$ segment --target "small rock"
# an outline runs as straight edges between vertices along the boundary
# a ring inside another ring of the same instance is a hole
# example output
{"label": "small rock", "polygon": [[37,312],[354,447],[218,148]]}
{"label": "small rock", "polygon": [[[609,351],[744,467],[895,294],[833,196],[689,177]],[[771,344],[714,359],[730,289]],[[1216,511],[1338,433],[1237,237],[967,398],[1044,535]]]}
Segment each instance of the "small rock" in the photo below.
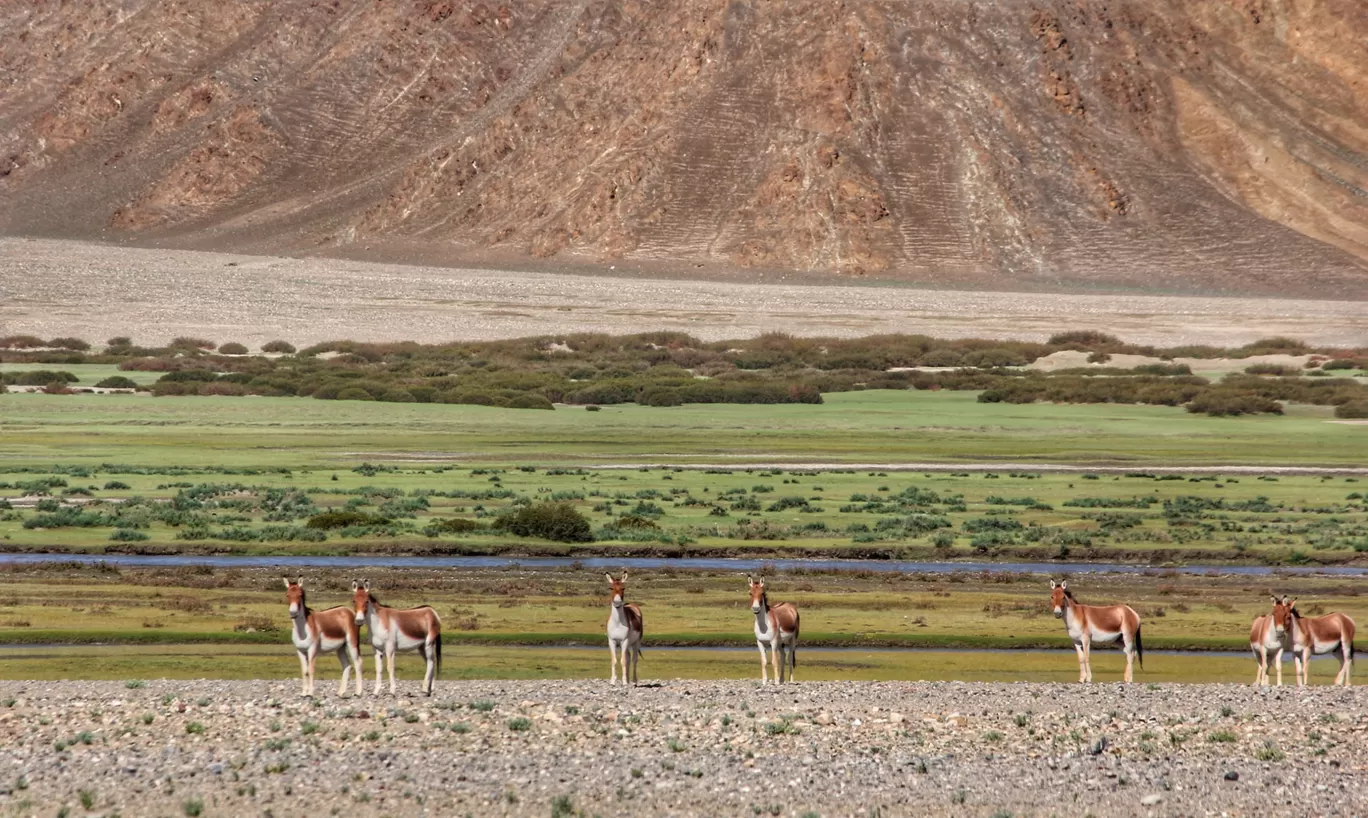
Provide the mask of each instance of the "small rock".
{"label": "small rock", "polygon": [[1151,794],[1141,798],[1141,805],[1146,806],[1154,806],[1159,804],[1164,800],[1162,794]]}
{"label": "small rock", "polygon": [[1094,756],[1099,755],[1106,751],[1109,745],[1108,739],[1104,736],[1102,736],[1089,748],[1089,753]]}
{"label": "small rock", "polygon": [[900,724],[905,721],[905,717],[902,713],[894,712],[889,715],[889,722],[896,724]]}
{"label": "small rock", "polygon": [[1236,771],[1227,771],[1224,775],[1224,780],[1229,781],[1239,781],[1239,773]]}

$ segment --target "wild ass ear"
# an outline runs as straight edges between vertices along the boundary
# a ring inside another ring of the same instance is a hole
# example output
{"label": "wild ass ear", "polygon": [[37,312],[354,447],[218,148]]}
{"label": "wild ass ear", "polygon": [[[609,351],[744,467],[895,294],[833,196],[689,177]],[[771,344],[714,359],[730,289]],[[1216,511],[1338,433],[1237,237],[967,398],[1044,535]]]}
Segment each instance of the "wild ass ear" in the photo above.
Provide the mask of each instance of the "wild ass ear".
{"label": "wild ass ear", "polygon": [[284,584],[288,591],[289,587],[290,588],[292,583],[288,577],[283,577]]}
{"label": "wild ass ear", "polygon": [[300,576],[297,581],[297,583],[302,589],[303,583],[303,578],[304,577]]}
{"label": "wild ass ear", "polygon": [[1060,589],[1067,590],[1067,581],[1061,581],[1059,585]]}
{"label": "wild ass ear", "polygon": [[1051,590],[1055,589],[1057,587],[1057,583],[1054,579],[1050,580],[1050,586]]}
{"label": "wild ass ear", "polygon": [[1294,597],[1291,601],[1286,603],[1289,608],[1291,608],[1295,607],[1297,601]]}
{"label": "wild ass ear", "polygon": [[605,572],[605,577],[607,581],[610,585],[614,582],[614,580],[610,573]]}
{"label": "wild ass ear", "polygon": [[621,573],[621,581],[625,582],[627,578],[628,572],[625,566]]}
{"label": "wild ass ear", "polygon": [[1275,605],[1279,604],[1279,599],[1276,594],[1272,594],[1271,597],[1272,603]]}
{"label": "wild ass ear", "polygon": [[353,591],[360,589],[360,584],[358,580],[353,580],[352,587]]}

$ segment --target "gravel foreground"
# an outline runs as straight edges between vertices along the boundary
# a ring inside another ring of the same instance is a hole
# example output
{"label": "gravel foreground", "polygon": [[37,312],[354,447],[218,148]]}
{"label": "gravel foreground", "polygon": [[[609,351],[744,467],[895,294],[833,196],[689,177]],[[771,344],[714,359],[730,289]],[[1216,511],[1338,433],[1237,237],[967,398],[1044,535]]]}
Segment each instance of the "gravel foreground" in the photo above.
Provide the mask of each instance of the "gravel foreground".
{"label": "gravel foreground", "polygon": [[1368,811],[1368,713],[1362,688],[1257,689],[1233,685],[1091,685],[947,683],[809,683],[763,688],[756,682],[663,681],[628,690],[599,681],[439,682],[432,698],[417,697],[417,682],[401,679],[399,696],[336,697],[336,675],[319,680],[317,699],[300,698],[297,681],[0,682],[0,810],[6,815],[108,815],[713,815],[1353,815]]}

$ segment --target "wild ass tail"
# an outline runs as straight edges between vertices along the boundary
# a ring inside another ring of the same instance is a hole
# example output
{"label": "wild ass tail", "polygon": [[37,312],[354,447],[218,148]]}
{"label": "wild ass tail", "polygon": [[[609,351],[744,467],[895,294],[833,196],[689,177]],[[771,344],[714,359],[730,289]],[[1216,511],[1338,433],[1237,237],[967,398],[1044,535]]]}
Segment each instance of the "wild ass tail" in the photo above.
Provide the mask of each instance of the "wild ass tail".
{"label": "wild ass tail", "polygon": [[1134,642],[1137,659],[1142,670],[1143,668],[1143,646],[1141,633],[1142,629],[1142,625],[1137,625]]}
{"label": "wild ass tail", "polygon": [[434,642],[434,681],[440,677],[442,660],[442,638],[439,632]]}

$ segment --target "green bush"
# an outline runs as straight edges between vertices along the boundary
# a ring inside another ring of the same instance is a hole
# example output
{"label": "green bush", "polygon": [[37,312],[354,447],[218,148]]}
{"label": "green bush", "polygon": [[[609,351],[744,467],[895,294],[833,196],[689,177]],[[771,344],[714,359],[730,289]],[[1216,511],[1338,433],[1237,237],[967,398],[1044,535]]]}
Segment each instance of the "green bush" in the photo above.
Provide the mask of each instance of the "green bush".
{"label": "green bush", "polygon": [[669,388],[651,388],[643,391],[637,400],[638,404],[643,406],[662,407],[680,406],[684,403],[683,396],[679,389]]}
{"label": "green bush", "polygon": [[133,389],[137,387],[137,383],[131,379],[124,376],[112,376],[102,380],[94,385],[99,388],[120,389]]}
{"label": "green bush", "polygon": [[1341,404],[1335,408],[1335,417],[1345,419],[1359,419],[1368,418],[1368,400],[1362,400],[1360,401],[1352,401]]}
{"label": "green bush", "polygon": [[322,530],[335,529],[363,525],[385,525],[391,523],[390,519],[380,516],[354,511],[330,511],[314,515],[307,520],[306,527],[311,529]]}
{"label": "green bush", "polygon": [[520,507],[515,510],[506,512],[496,519],[494,528],[525,537],[532,537],[563,542],[589,542],[593,540],[592,530],[588,519],[570,504],[565,502],[552,503],[540,503]]}
{"label": "green bush", "polygon": [[336,399],[341,400],[370,401],[376,400],[370,392],[362,388],[354,386],[349,386],[337,392]]}
{"label": "green bush", "polygon": [[62,384],[78,382],[78,378],[70,372],[64,371],[39,370],[4,373],[0,374],[0,383],[14,385],[37,386],[45,386],[52,383]]}
{"label": "green bush", "polygon": [[70,337],[60,337],[51,339],[47,345],[51,347],[75,351],[88,351],[92,346],[87,342],[81,339]]}
{"label": "green bush", "polygon": [[521,409],[529,409],[554,410],[554,405],[544,396],[534,393],[522,393],[514,396],[508,399],[505,404],[508,408]]}
{"label": "green bush", "polygon": [[1359,362],[1349,358],[1337,358],[1327,361],[1321,365],[1321,369],[1329,371],[1338,370],[1350,370],[1359,367]]}
{"label": "green bush", "polygon": [[484,527],[477,521],[464,518],[449,518],[435,520],[423,529],[423,533],[427,536],[437,536],[445,534],[455,534],[468,533],[480,530]]}
{"label": "green bush", "polygon": [[1264,413],[1273,414],[1283,414],[1283,409],[1281,403],[1272,398],[1257,394],[1220,390],[1210,390],[1193,398],[1185,407],[1189,413],[1204,413],[1210,416],[1233,416]]}
{"label": "green bush", "polygon": [[237,342],[229,342],[221,345],[218,349],[219,354],[232,355],[246,355],[249,351],[245,345]]}
{"label": "green bush", "polygon": [[383,393],[378,399],[383,402],[401,402],[405,403],[416,402],[416,398],[408,389],[400,388],[394,388]]}
{"label": "green bush", "polygon": [[129,528],[117,528],[111,534],[109,538],[111,541],[122,542],[144,541],[149,539],[148,535],[136,530]]}
{"label": "green bush", "polygon": [[295,346],[283,340],[273,340],[265,344],[261,347],[262,353],[271,353],[292,354],[297,351]]}

